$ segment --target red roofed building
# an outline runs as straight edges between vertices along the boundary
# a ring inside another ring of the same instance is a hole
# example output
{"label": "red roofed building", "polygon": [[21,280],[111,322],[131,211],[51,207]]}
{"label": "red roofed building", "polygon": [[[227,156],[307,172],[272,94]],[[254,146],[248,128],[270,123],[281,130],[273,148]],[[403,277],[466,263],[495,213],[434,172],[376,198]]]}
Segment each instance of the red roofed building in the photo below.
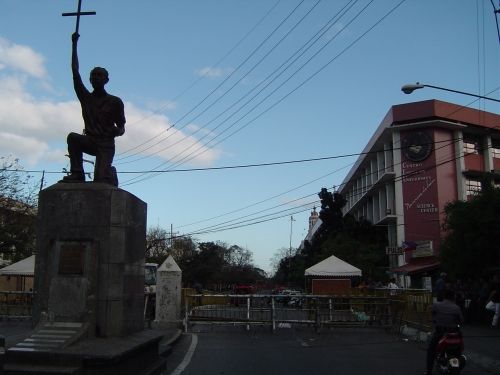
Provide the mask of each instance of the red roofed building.
{"label": "red roofed building", "polygon": [[387,253],[390,259],[390,271],[399,277],[399,282],[407,287],[422,287],[422,276],[428,276],[439,267],[438,257],[444,219],[444,208],[447,203],[456,200],[464,200],[481,190],[481,176],[486,172],[493,172],[496,185],[500,186],[500,115],[436,100],[430,100],[393,106],[389,111],[371,138],[357,161],[344,180],[338,191],[348,200],[343,212],[370,220],[374,224],[387,226],[388,240]]}

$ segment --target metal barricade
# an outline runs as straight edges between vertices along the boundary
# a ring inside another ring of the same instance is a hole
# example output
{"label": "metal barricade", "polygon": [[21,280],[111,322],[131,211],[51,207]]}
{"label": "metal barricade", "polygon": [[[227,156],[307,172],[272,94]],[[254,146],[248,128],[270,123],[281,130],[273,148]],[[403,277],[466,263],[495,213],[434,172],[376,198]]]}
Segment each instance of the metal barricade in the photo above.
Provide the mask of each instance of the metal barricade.
{"label": "metal barricade", "polygon": [[9,291],[0,291],[0,318],[30,319],[32,315],[33,292]]}
{"label": "metal barricade", "polygon": [[238,324],[245,325],[248,330],[252,324],[270,325],[272,330],[285,325],[306,325],[313,326],[318,330],[324,326],[353,326],[376,327],[390,327],[393,323],[392,300],[389,296],[361,295],[326,296],[320,295],[290,295],[286,296],[274,295],[220,295],[190,294],[184,296],[184,310],[185,329],[188,330],[189,325],[195,322],[201,322],[217,324]]}

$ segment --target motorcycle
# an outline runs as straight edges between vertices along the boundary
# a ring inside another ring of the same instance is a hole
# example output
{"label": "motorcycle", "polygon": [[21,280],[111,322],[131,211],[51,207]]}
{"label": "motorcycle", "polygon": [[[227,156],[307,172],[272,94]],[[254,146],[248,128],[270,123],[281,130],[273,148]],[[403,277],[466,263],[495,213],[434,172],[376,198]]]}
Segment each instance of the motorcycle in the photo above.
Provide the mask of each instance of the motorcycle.
{"label": "motorcycle", "polygon": [[455,331],[445,333],[438,343],[436,350],[436,366],[440,374],[456,375],[461,373],[459,372],[466,366],[466,356],[463,354],[464,350],[464,342],[460,332],[458,329]]}

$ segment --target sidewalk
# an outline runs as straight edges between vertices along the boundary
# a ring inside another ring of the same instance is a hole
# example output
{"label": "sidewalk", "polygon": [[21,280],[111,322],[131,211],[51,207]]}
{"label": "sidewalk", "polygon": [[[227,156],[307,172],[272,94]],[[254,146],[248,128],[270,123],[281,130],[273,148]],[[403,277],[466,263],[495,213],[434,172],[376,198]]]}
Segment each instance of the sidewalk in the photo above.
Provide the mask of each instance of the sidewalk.
{"label": "sidewalk", "polygon": [[[31,323],[30,321],[0,321],[0,336],[3,336],[5,339],[5,350],[12,346],[30,336],[32,332]],[[167,330],[162,330],[166,332],[164,337],[160,343],[160,348],[161,352],[162,352],[172,346],[182,333],[181,329],[169,329]]]}
{"label": "sidewalk", "polygon": [[[101,356],[111,356],[116,355],[117,350],[125,353],[130,345],[134,346],[134,334],[129,337],[120,337],[105,339],[88,339],[66,348],[64,350],[71,354],[72,349],[79,353],[83,353],[95,351]],[[33,332],[30,321],[0,321],[0,337],[5,340],[5,348],[0,346],[0,374],[3,374],[3,368],[5,359],[4,352],[18,343],[29,337]],[[169,356],[173,347],[182,334],[182,329],[171,327],[173,328],[163,328],[158,330],[152,329],[146,329],[140,333],[142,338],[152,334],[162,338],[158,345],[159,356],[165,358]],[[0,345],[4,341],[0,339]],[[138,342],[136,337],[135,342]]]}

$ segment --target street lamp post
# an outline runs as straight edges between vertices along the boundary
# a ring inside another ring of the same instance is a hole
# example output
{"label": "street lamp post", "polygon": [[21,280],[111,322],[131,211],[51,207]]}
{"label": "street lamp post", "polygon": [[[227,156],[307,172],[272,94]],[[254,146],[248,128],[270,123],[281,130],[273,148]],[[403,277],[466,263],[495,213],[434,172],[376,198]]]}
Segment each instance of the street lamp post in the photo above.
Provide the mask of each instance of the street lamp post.
{"label": "street lamp post", "polygon": [[497,102],[500,102],[500,100],[484,96],[474,94],[456,90],[446,88],[432,85],[422,84],[421,84],[417,82],[416,84],[408,84],[404,85],[401,89],[405,94],[409,94],[413,93],[413,91],[427,87],[436,89],[450,92],[457,93],[474,97]]}

